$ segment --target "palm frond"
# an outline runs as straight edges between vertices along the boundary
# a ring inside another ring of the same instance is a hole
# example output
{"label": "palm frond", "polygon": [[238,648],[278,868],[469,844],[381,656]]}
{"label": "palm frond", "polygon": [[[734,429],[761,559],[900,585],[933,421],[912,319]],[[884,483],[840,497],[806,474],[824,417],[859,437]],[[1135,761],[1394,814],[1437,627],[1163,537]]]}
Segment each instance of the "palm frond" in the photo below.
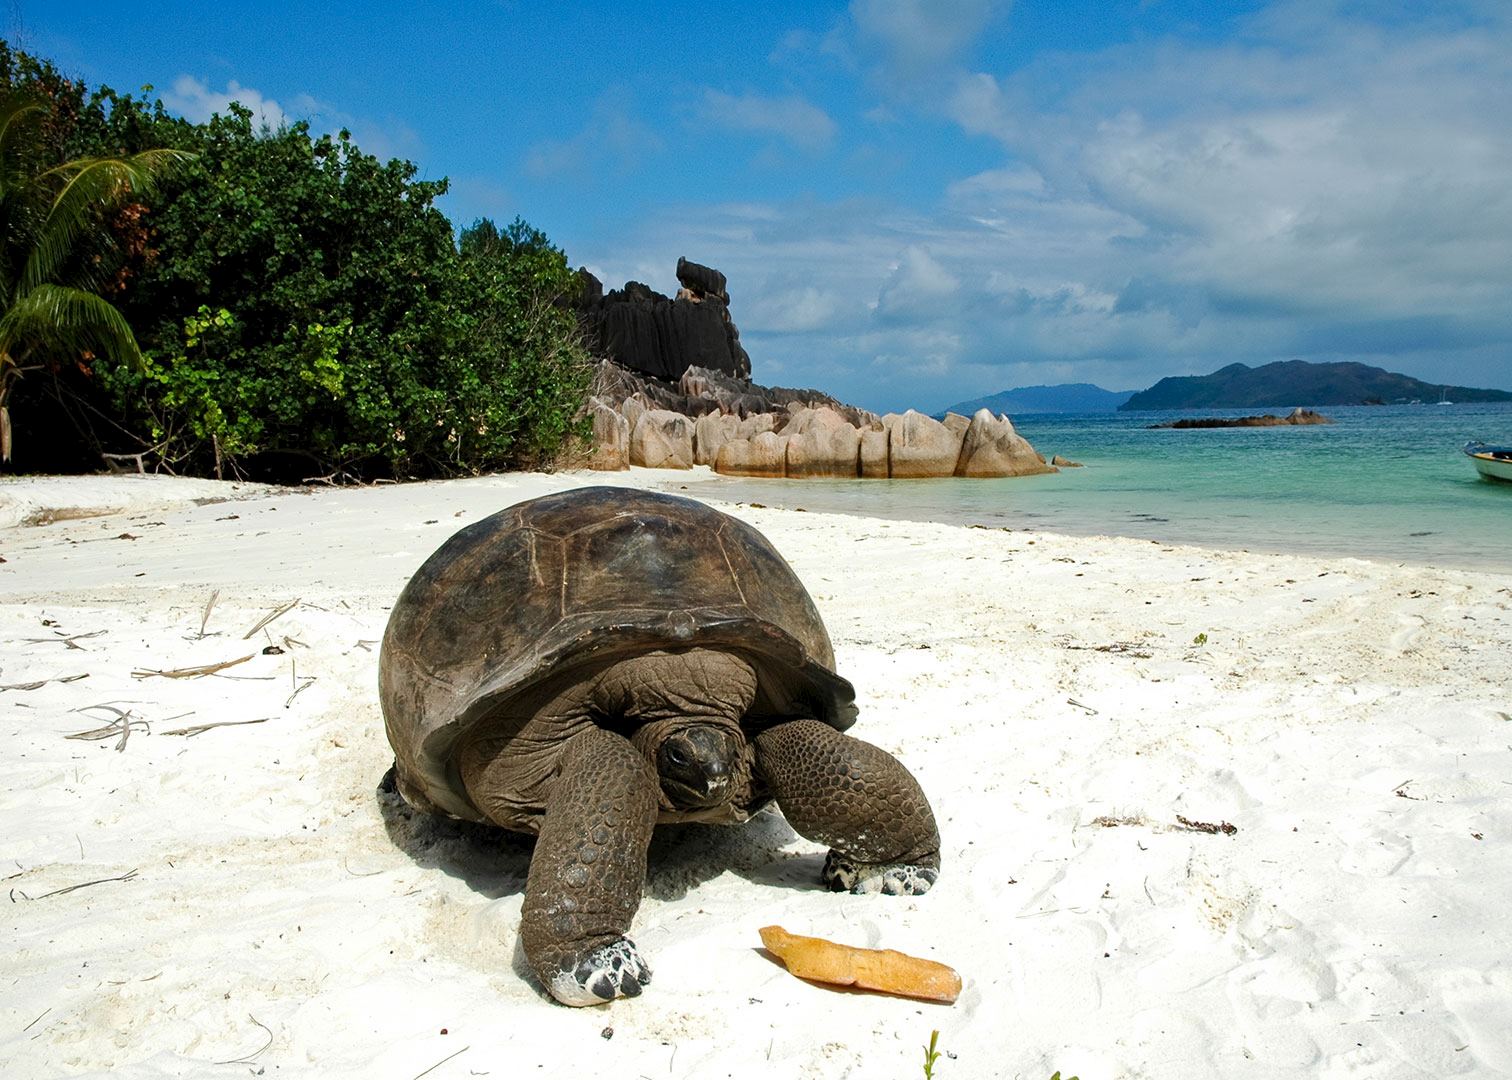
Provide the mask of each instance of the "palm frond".
{"label": "palm frond", "polygon": [[46,114],[46,106],[40,101],[24,94],[12,93],[0,98],[0,196],[9,195],[14,189],[30,180],[33,172],[27,159],[35,153],[35,140],[24,139],[24,128]]}
{"label": "palm frond", "polygon": [[120,312],[102,297],[84,290],[44,283],[21,296],[0,316],[0,355],[13,355],[24,349],[37,353],[77,357],[84,350],[94,351],[125,362],[140,363],[141,355],[132,330]]}
{"label": "palm frond", "polygon": [[41,173],[36,180],[43,185],[60,185],[15,287],[23,294],[53,280],[75,247],[79,234],[97,225],[100,214],[150,192],[164,176],[196,157],[184,151],[161,149],[142,152],[125,158],[93,158],[70,161]]}

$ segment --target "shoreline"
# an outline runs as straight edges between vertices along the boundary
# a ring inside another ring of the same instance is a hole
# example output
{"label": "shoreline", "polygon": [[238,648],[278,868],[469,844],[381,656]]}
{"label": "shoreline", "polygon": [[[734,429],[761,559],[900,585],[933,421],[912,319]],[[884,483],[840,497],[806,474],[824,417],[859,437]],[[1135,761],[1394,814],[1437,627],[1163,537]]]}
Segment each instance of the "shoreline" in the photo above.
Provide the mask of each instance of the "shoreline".
{"label": "shoreline", "polygon": [[[1072,537],[1122,539],[1222,551],[1329,559],[1360,559],[1392,565],[1512,574],[1512,554],[1482,527],[1451,532],[1442,523],[1451,507],[1483,513],[1487,504],[1499,510],[1505,492],[1479,490],[1487,484],[1454,461],[1454,499],[1438,507],[1436,515],[1412,520],[1399,514],[1318,522],[1303,506],[1243,496],[1215,503],[1206,492],[1190,502],[1154,488],[1097,487],[1110,465],[1092,455],[1084,466],[1053,475],[987,479],[770,479],[717,474],[707,465],[687,469],[565,470],[552,474],[503,473],[454,481],[410,481],[369,485],[405,489],[424,483],[484,481],[534,475],[575,476],[580,484],[630,485],[676,494],[691,490],[732,505],[752,502],[795,511],[834,513],[856,518],[995,529]],[[0,478],[0,528],[25,523],[49,500],[60,505],[59,518],[109,508],[102,492],[120,489],[120,483],[178,493],[161,499],[163,505],[225,497],[221,492],[307,493],[323,490],[363,490],[362,486],[330,489],[151,475],[134,476],[47,476]],[[1344,499],[1351,512],[1362,508]]]}
{"label": "shoreline", "polygon": [[[1504,574],[847,516],[724,503],[713,484],[672,482],[758,527],[793,566],[821,613],[861,709],[854,733],[898,755],[929,793],[944,835],[944,872],[934,891],[917,898],[835,896],[816,885],[823,851],[768,814],[738,828],[688,826],[660,831],[633,936],[656,971],[645,997],[581,1011],[555,1006],[524,975],[515,940],[528,849],[507,837],[420,819],[374,794],[390,758],[376,704],[377,641],[400,585],[454,529],[521,498],[605,480],[667,490],[661,474],[526,474],[379,488],[251,491],[227,502],[146,499],[116,515],[0,529],[0,684],[0,701],[0,836],[4,836],[11,952],[0,992],[0,1071],[32,1076],[196,1076],[227,1060],[319,1076],[416,1075],[455,1054],[434,1076],[600,1067],[647,1077],[917,1075],[919,1048],[940,1030],[939,1075],[1308,1077],[1353,1072],[1441,1075],[1511,1071],[1512,956],[1512,719],[1512,581]],[[775,922],[797,932],[939,959],[961,971],[966,987],[954,1008],[819,988],[792,978],[760,953],[756,929]],[[128,712],[129,738],[67,739],[117,723]],[[199,679],[152,674],[238,660]],[[1234,825],[1232,836],[1183,823]],[[106,497],[132,482],[105,478]]]}
{"label": "shoreline", "polygon": [[[701,494],[737,505],[754,501],[777,508],[800,512],[832,513],[860,519],[948,525],[1090,539],[1106,539],[1194,547],[1207,551],[1327,559],[1356,559],[1396,566],[1454,569],[1493,574],[1512,573],[1512,555],[1488,551],[1445,558],[1436,550],[1348,550],[1334,537],[1291,534],[1290,543],[1250,532],[1242,545],[1237,536],[1208,540],[1179,535],[1184,532],[1210,532],[1206,524],[1239,531],[1238,519],[1226,514],[1222,523],[1201,518],[1179,526],[1174,536],[1168,527],[1171,518],[1127,509],[1124,521],[1107,530],[1092,522],[1066,520],[1075,514],[1061,509],[1029,510],[1008,506],[951,506],[944,487],[952,485],[969,494],[983,485],[1022,485],[1042,478],[1026,477],[986,480],[947,478],[908,480],[772,480],[711,474],[692,478],[713,485]],[[651,486],[670,493],[678,493],[689,476],[683,473]],[[935,496],[926,502],[916,499],[919,494]],[[1056,476],[1046,482],[1065,482]]]}

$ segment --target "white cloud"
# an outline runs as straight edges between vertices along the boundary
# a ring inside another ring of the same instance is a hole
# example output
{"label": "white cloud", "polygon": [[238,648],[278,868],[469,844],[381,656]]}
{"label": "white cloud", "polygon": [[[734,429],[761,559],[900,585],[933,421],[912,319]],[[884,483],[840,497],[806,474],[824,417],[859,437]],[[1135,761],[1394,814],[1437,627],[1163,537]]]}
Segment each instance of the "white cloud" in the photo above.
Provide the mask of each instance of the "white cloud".
{"label": "white cloud", "polygon": [[305,121],[315,133],[349,130],[362,150],[383,160],[392,157],[417,158],[422,147],[420,139],[408,125],[394,118],[377,123],[353,116],[306,93],[294,94],[287,106],[255,89],[230,80],[224,91],[212,90],[205,81],[184,73],[176,78],[170,90],[162,95],[163,105],[195,123],[205,123],[215,114],[227,115],[231,102],[239,103],[251,110],[254,129],[276,130],[294,121]]}
{"label": "white cloud", "polygon": [[857,31],[864,42],[880,50],[882,64],[889,75],[909,80],[925,76],[954,65],[960,54],[976,41],[998,9],[1005,9],[1009,5],[991,0],[952,0],[948,4],[926,0],[852,0],[849,10]]}
{"label": "white cloud", "polygon": [[947,201],[962,204],[1025,196],[1040,197],[1047,193],[1045,178],[1030,166],[1015,165],[982,172],[952,183],[946,190]]}
{"label": "white cloud", "polygon": [[701,111],[702,117],[712,123],[729,129],[776,137],[801,149],[812,151],[823,150],[831,144],[836,134],[836,124],[825,111],[796,95],[778,97],[747,93],[737,96],[710,89],[705,91]]}
{"label": "white cloud", "polygon": [[843,301],[835,294],[812,284],[796,284],[786,287],[777,283],[763,283],[763,287],[752,294],[749,300],[741,305],[742,316],[739,324],[743,333],[806,333],[826,329],[832,325],[841,312]]}
{"label": "white cloud", "polygon": [[890,322],[915,320],[923,318],[938,322],[940,316],[955,309],[949,300],[961,289],[961,282],[941,265],[924,247],[915,244],[907,247],[893,266],[889,277],[880,290],[872,307],[879,318]]}
{"label": "white cloud", "polygon": [[205,123],[215,114],[226,115],[231,102],[239,102],[251,111],[254,126],[276,130],[287,122],[286,112],[275,99],[266,97],[256,89],[241,86],[234,80],[229,81],[224,91],[213,91],[204,80],[185,74],[175,79],[171,89],[161,96],[165,106],[195,123]]}
{"label": "white cloud", "polygon": [[[757,380],[770,368],[873,408],[937,405],[1014,385],[1087,379],[1115,389],[1146,386],[1164,375],[1210,371],[1232,361],[1359,359],[1434,381],[1512,387],[1512,126],[1512,25],[1444,4],[1423,21],[1369,21],[1321,0],[1304,18],[1295,7],[1273,8],[1225,42],[1151,40],[1081,55],[1045,56],[1019,72],[960,73],[933,105],[967,131],[997,140],[1003,161],[947,182],[938,205],[923,210],[861,203],[772,203],[760,209],[683,205],[645,227],[698,238],[699,259],[725,270]],[[799,312],[804,289],[832,301],[786,323],[770,312]]]}

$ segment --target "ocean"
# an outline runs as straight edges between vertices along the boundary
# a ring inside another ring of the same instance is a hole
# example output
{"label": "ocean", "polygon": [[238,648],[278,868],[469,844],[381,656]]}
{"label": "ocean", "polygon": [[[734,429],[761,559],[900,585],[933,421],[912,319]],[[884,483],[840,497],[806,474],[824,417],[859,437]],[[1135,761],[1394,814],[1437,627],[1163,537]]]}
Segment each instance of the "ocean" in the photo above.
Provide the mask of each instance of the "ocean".
{"label": "ocean", "polygon": [[1239,416],[1278,409],[1027,415],[1011,418],[1017,430],[1048,458],[1057,454],[1085,465],[1050,475],[989,480],[954,479],[863,481],[717,479],[701,491],[716,497],[806,510],[1085,535],[1115,535],[1218,548],[1341,556],[1455,567],[1512,571],[1512,485],[1482,480],[1459,449],[1470,440],[1512,445],[1512,403],[1321,408],[1334,424],[1304,427],[1151,430],[1147,425],[1184,416]]}

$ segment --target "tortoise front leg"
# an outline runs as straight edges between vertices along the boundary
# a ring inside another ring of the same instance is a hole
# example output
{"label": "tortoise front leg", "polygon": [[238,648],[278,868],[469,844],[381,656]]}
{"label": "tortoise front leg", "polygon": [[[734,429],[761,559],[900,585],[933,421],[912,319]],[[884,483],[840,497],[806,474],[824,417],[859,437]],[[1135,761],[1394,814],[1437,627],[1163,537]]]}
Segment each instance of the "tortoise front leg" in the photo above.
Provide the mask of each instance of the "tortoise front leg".
{"label": "tortoise front leg", "polygon": [[647,865],[647,851],[657,815],[657,780],[647,761],[621,736],[596,728],[573,736],[565,746],[559,772],[554,781],[528,875],[522,911],[521,935],[525,954],[537,976],[556,1000],[574,1006],[600,1004],[619,996],[637,996],[652,974],[626,934],[641,900]]}
{"label": "tortoise front leg", "polygon": [[917,781],[895,758],[877,747],[844,734],[817,720],[803,719],[780,723],[755,737],[757,767],[791,826],[804,837],[832,847],[823,870],[825,883],[837,891],[919,894],[927,891],[939,876],[940,838],[933,813]]}

